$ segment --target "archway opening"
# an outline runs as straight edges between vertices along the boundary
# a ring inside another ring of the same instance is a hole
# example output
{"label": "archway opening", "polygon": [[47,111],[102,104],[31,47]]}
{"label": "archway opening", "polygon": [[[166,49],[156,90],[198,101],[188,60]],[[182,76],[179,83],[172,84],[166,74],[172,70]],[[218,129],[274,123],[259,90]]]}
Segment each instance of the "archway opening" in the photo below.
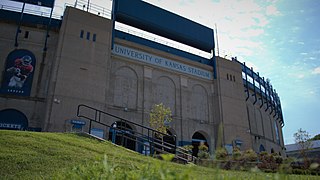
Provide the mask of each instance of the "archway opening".
{"label": "archway opening", "polygon": [[202,144],[206,145],[209,148],[208,142],[204,135],[203,134],[199,132],[195,132],[192,137],[192,147],[193,145],[192,154],[193,156],[198,157],[199,147]]}
{"label": "archway opening", "polygon": [[135,138],[133,129],[128,123],[120,121],[118,121],[113,123],[109,130],[109,136],[108,140],[118,145],[121,145],[125,147],[134,151],[136,151],[136,136]]}
{"label": "archway opening", "polygon": [[272,147],[271,150],[271,154],[275,153],[274,149]]}
{"label": "archway opening", "polygon": [[266,151],[263,145],[261,144],[259,148],[259,152],[261,152]]}
{"label": "archway opening", "polygon": [[0,111],[0,129],[17,130],[27,130],[28,128],[28,120],[24,113],[21,112],[15,109],[5,109]]}

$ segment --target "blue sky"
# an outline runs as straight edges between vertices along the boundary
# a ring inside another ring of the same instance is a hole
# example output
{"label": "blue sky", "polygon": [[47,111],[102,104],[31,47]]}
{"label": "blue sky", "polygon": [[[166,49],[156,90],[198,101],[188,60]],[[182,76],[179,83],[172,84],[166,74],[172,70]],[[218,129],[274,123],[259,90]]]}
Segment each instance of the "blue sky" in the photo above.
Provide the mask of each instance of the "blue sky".
{"label": "blue sky", "polygon": [[[247,65],[251,67],[262,76],[270,79],[271,83],[278,93],[280,97],[284,116],[285,125],[283,129],[285,144],[294,143],[293,134],[300,128],[307,131],[313,136],[320,133],[319,118],[320,107],[319,103],[320,97],[320,13],[320,0],[203,0],[145,0],[145,1],[200,23],[214,29],[216,24],[218,28],[219,50],[219,55],[230,59],[236,55],[239,61],[245,61]],[[74,4],[76,0],[56,0],[54,12],[57,14],[62,14],[66,3],[70,4]],[[90,0],[90,2],[104,7],[110,11],[112,0]],[[8,0],[0,0],[1,4]]]}

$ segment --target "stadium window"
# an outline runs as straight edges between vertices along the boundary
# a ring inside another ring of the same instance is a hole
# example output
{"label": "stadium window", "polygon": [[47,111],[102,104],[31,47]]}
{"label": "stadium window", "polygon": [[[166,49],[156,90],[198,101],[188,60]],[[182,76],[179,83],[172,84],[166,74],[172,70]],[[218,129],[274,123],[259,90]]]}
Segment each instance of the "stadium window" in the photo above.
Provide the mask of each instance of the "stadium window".
{"label": "stadium window", "polygon": [[83,38],[84,34],[84,30],[81,30],[80,33],[80,38]]}
{"label": "stadium window", "polygon": [[229,80],[229,74],[227,74],[227,80]]}
{"label": "stadium window", "polygon": [[90,40],[90,32],[87,32],[86,39],[89,40]]}
{"label": "stadium window", "polygon": [[93,34],[93,42],[97,41],[96,40],[96,34]]}
{"label": "stadium window", "polygon": [[26,38],[27,39],[29,35],[29,31],[25,31],[24,38]]}
{"label": "stadium window", "polygon": [[235,83],[235,76],[233,74],[233,80]]}

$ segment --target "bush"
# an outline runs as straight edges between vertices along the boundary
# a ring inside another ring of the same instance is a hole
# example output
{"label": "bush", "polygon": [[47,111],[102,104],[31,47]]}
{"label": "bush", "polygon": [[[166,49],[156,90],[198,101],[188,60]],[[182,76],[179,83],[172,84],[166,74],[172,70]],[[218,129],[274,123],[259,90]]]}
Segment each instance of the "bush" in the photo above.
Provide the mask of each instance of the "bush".
{"label": "bush", "polygon": [[199,148],[198,157],[201,159],[208,159],[210,156],[208,151],[208,147],[206,145],[202,144],[197,148]]}
{"label": "bush", "polygon": [[251,149],[247,150],[243,153],[243,159],[247,162],[256,162],[258,158],[258,156],[256,152]]}
{"label": "bush", "polygon": [[274,155],[275,162],[278,164],[282,164],[283,160],[283,158],[281,156],[277,155],[275,157]]}
{"label": "bush", "polygon": [[200,151],[208,152],[208,147],[206,145],[202,144],[197,148],[199,148],[199,152]]}
{"label": "bush", "polygon": [[200,151],[198,154],[198,158],[203,159],[209,159],[210,156],[208,152]]}
{"label": "bush", "polygon": [[219,148],[217,148],[215,154],[215,158],[218,160],[225,160],[227,158],[228,154],[226,149],[221,147]]}
{"label": "bush", "polygon": [[268,152],[261,152],[259,155],[259,159],[261,163],[259,165],[258,163],[258,168],[264,171],[265,172],[276,172],[278,170],[279,164],[277,164],[273,155],[271,154],[266,153]]}
{"label": "bush", "polygon": [[282,173],[291,174],[292,172],[292,167],[291,163],[292,164],[294,160],[293,158],[285,158],[285,160],[284,158],[282,162],[279,166],[279,170],[281,174]]}
{"label": "bush", "polygon": [[232,158],[233,160],[237,161],[241,160],[241,156],[242,154],[239,148],[235,147],[234,149],[233,147]]}
{"label": "bush", "polygon": [[192,153],[192,149],[194,148],[193,145],[185,145],[181,147],[189,153]]}

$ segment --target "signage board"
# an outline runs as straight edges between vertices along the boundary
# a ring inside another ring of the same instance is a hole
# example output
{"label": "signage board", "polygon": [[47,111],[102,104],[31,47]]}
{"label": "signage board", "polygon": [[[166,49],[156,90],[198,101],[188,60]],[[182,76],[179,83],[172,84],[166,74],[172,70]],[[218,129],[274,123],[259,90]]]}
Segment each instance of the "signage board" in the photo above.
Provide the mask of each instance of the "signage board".
{"label": "signage board", "polygon": [[74,124],[80,125],[84,125],[87,123],[85,121],[77,120],[71,120],[71,123]]}
{"label": "signage board", "polygon": [[158,56],[141,51],[131,48],[115,44],[113,49],[112,52],[113,54],[117,55],[131,59],[146,63],[164,68],[172,70],[178,72],[190,75],[209,80],[213,80],[213,73],[207,70],[200,68],[199,68],[182,63],[168,59]]}

